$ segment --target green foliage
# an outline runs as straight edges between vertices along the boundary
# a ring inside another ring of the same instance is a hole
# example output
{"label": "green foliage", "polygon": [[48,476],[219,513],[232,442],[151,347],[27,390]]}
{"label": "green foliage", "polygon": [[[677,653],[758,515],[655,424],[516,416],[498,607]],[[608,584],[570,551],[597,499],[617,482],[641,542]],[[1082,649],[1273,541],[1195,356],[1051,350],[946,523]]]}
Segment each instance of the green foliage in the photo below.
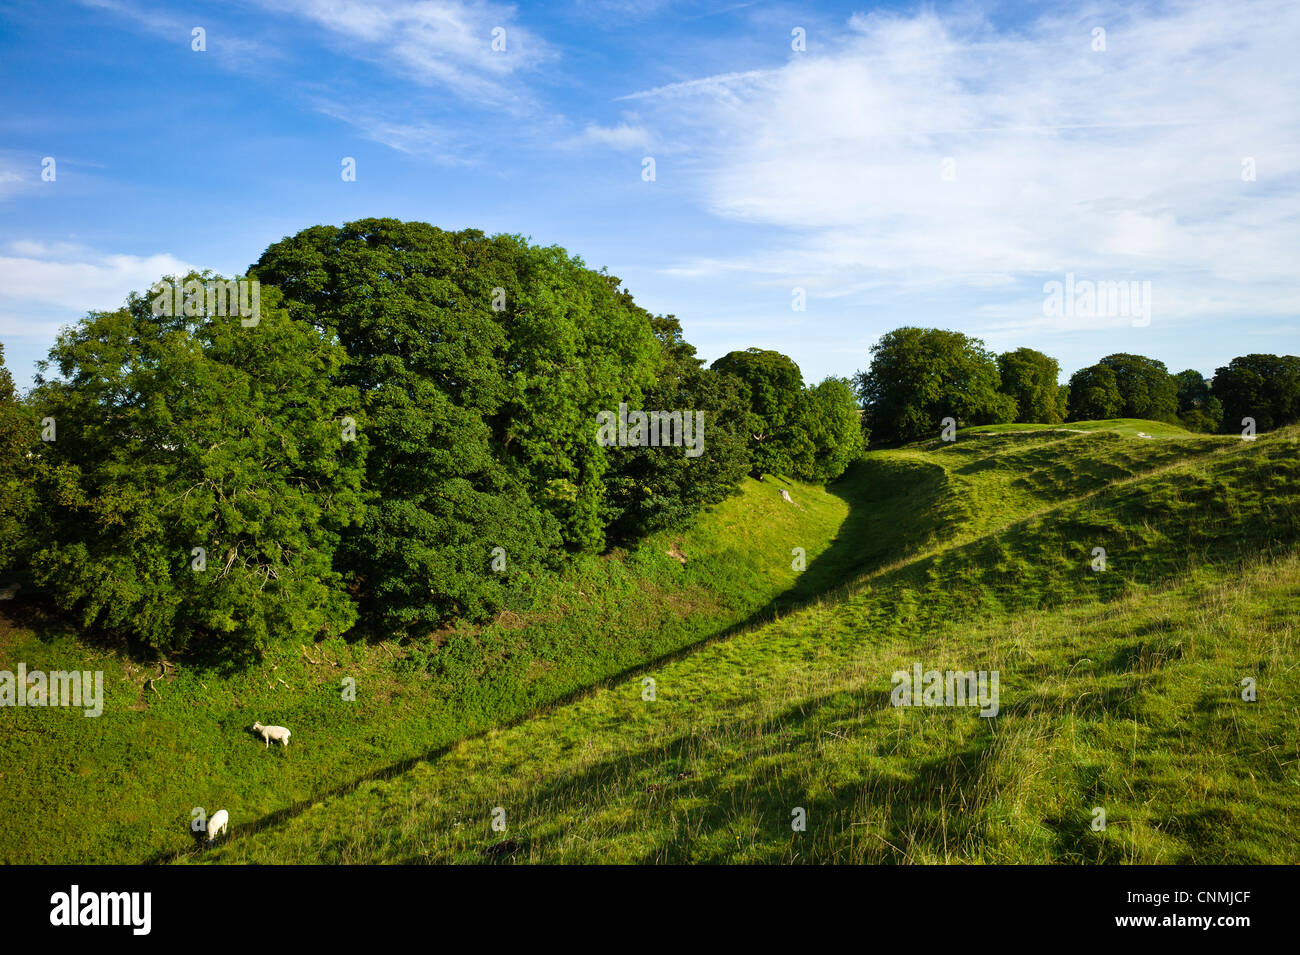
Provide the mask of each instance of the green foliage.
{"label": "green foliage", "polygon": [[1060,370],[1057,360],[1041,352],[1028,348],[1021,348],[998,356],[998,368],[1001,382],[1000,390],[1014,399],[1016,403],[1015,423],[1059,423],[1065,420],[1066,406],[1058,381]]}
{"label": "green foliage", "polygon": [[[425,224],[372,218],[343,226],[310,228],[269,248],[255,269],[262,279],[282,287],[296,317],[336,334],[351,358],[343,380],[360,388],[372,428],[366,525],[349,539],[348,554],[380,623],[403,632],[460,617],[479,619],[502,605],[530,574],[552,564],[561,541],[576,549],[598,550],[605,545],[607,451],[595,442],[596,413],[639,398],[659,371],[660,351],[647,318],[611,276],[592,271],[560,249],[531,247],[518,236],[487,237],[475,230],[450,233]],[[490,551],[504,549],[505,570],[489,573]]]}
{"label": "green foliage", "polygon": [[[29,524],[35,502],[33,480],[34,457],[38,441],[38,424],[30,409],[18,399],[11,374],[4,364],[4,347],[0,342],[0,574],[16,568],[26,560],[31,541]],[[0,581],[2,586],[9,581]]]}
{"label": "green foliage", "polygon": [[686,414],[703,411],[703,454],[688,458],[683,449],[646,447],[610,448],[611,466],[605,477],[610,517],[609,536],[620,541],[667,528],[683,528],[702,508],[719,502],[736,492],[750,465],[747,425],[749,408],[737,378],[703,367],[694,347],[684,340],[680,324],[674,316],[648,318],[662,348],[663,366],[655,383],[644,393],[643,402],[649,410],[679,410]]}
{"label": "green foliage", "polygon": [[1117,352],[1104,358],[1099,363],[1115,372],[1116,385],[1122,398],[1122,405],[1118,416],[1170,422],[1177,422],[1178,400],[1176,383],[1163,362],[1142,356]]}
{"label": "green foliage", "polygon": [[1069,419],[1073,421],[1106,419],[1119,417],[1147,419],[1173,423],[1179,419],[1178,384],[1162,362],[1137,355],[1118,353],[1104,358],[1096,365],[1081,369],[1070,378]]}
{"label": "green foliage", "polygon": [[828,377],[818,385],[809,389],[806,417],[808,433],[815,447],[812,473],[796,474],[801,478],[826,482],[832,481],[841,476],[849,464],[860,457],[864,449],[864,441],[860,410],[850,381],[842,378]]}
{"label": "green foliage", "polygon": [[888,444],[910,441],[938,434],[943,417],[954,417],[960,426],[1009,422],[1016,416],[1016,399],[1001,392],[997,361],[980,340],[952,331],[906,327],[887,332],[873,347],[870,370],[858,374],[854,380],[865,412],[866,424],[873,440]]}
{"label": "green foliage", "polygon": [[1243,418],[1254,418],[1257,431],[1268,431],[1300,420],[1300,357],[1252,354],[1235,358],[1225,367],[1217,369],[1212,386],[1212,395],[1222,403],[1222,430],[1230,434],[1243,428]]}
{"label": "green foliage", "polygon": [[1178,396],[1178,419],[1187,429],[1203,433],[1216,433],[1222,428],[1223,410],[1221,401],[1210,394],[1210,383],[1196,370],[1189,369],[1174,375]]}
{"label": "green foliage", "polygon": [[1188,369],[1173,375],[1177,390],[1178,411],[1182,413],[1203,406],[1210,396],[1210,389],[1209,384],[1199,372],[1192,369]]}
{"label": "green foliage", "polygon": [[[37,447],[41,523],[30,562],[37,584],[87,626],[98,624],[135,635],[153,647],[174,651],[201,636],[219,642],[232,655],[266,646],[271,637],[306,637],[347,630],[356,614],[333,562],[342,529],[360,519],[365,441],[343,441],[343,417],[358,414],[356,390],[333,385],[345,353],[314,328],[289,319],[273,289],[262,289],[260,323],[245,328],[238,317],[206,319],[152,314],[150,300],[134,294],[122,310],[93,313],[60,335],[29,399],[37,415],[55,420],[55,439]],[[194,569],[194,548],[206,550],[206,569]],[[52,363],[62,377],[45,377]]]}
{"label": "green foliage", "polygon": [[733,351],[715,361],[711,367],[717,372],[733,376],[739,380],[750,410],[747,426],[749,434],[751,458],[750,474],[758,478],[765,473],[781,475],[806,475],[814,472],[816,448],[808,432],[807,419],[807,399],[800,370],[794,361],[779,352],[752,347],[744,351]]}
{"label": "green foliage", "polygon": [[1120,416],[1124,404],[1115,373],[1110,367],[1098,364],[1080,369],[1072,375],[1069,384],[1068,417],[1069,421],[1090,420],[1106,420]]}

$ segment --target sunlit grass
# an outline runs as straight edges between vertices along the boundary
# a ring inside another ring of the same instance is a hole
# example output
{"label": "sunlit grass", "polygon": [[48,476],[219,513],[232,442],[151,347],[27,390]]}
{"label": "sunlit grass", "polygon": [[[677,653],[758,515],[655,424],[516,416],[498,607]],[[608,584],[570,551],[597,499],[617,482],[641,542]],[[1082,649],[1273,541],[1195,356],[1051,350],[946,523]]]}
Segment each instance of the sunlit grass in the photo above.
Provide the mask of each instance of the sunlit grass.
{"label": "sunlit grass", "polygon": [[[905,449],[873,456],[853,478],[869,513],[855,523],[867,565],[846,596],[837,596],[648,671],[656,682],[656,700],[646,702],[638,677],[524,722],[471,739],[391,780],[368,782],[202,856],[209,861],[474,862],[1297,862],[1300,856],[1293,834],[1300,800],[1300,668],[1296,668],[1300,459],[1294,430],[1255,443],[1193,438],[1180,455],[1135,456],[1133,439],[1062,445],[1008,481],[998,459],[1011,451],[995,444],[985,466],[967,470],[954,449]],[[989,720],[968,709],[891,707],[890,675],[918,661],[927,669],[999,670],[1001,712]],[[1054,507],[1042,507],[1041,492],[1006,493],[1016,479],[1036,488],[1075,454],[1080,483]],[[1005,519],[999,534],[972,537],[970,526],[1001,508]],[[1108,569],[1091,570],[1092,547],[1107,546]],[[808,830],[792,832],[791,813],[806,810]],[[496,806],[506,812],[506,832],[489,827]],[[1257,702],[1241,699],[1244,678],[1256,682]],[[1097,480],[1102,464],[1118,469],[1111,479]],[[1092,828],[1097,809],[1105,811],[1105,830]]]}

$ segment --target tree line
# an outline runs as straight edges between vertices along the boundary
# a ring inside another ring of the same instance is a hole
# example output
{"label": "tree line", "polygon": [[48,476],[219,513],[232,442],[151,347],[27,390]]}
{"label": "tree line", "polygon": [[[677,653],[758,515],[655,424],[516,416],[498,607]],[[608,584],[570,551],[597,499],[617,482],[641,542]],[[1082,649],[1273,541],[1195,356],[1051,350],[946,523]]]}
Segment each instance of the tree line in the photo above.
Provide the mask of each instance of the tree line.
{"label": "tree line", "polygon": [[978,339],[948,330],[905,327],[887,333],[873,346],[870,367],[853,378],[862,405],[864,430],[871,443],[888,446],[938,435],[943,418],[952,417],[960,426],[1011,423],[1055,423],[1122,418],[1147,419],[1181,425],[1195,432],[1239,434],[1250,420],[1259,432],[1300,421],[1300,357],[1253,354],[1234,358],[1208,381],[1194,369],[1171,374],[1161,360],[1118,352],[1075,372],[1066,385],[1059,384],[1060,370],[1058,360],[1029,347],[995,355]]}
{"label": "tree line", "polygon": [[[949,415],[966,424],[1127,416],[1174,421],[1209,430],[1251,413],[1263,430],[1296,419],[1297,358],[1237,358],[1209,383],[1140,356],[1112,355],[1058,387],[1058,362],[1029,348],[994,357],[977,339],[938,329],[898,328],[876,344],[868,371],[809,385],[788,355],[757,348],[730,352],[706,367],[673,315],[650,315],[614,277],[557,247],[534,246],[519,236],[445,231],[424,223],[371,219],[307,229],[271,245],[241,280],[260,284],[257,319],[160,308],[152,292],[134,292],[120,309],[91,313],[59,334],[30,391],[19,397],[0,357],[0,572],[29,586],[81,625],[120,632],[162,651],[216,649],[226,657],[249,656],[273,641],[364,629],[398,636],[425,633],[455,620],[484,620],[574,554],[597,553],[690,523],[701,511],[735,493],[745,475],[779,474],[817,483],[837,479],[866,446],[934,436]],[[598,415],[627,408],[704,413],[703,452],[695,457],[669,446],[610,446],[596,439]],[[167,279],[198,294],[220,278],[205,273]]]}

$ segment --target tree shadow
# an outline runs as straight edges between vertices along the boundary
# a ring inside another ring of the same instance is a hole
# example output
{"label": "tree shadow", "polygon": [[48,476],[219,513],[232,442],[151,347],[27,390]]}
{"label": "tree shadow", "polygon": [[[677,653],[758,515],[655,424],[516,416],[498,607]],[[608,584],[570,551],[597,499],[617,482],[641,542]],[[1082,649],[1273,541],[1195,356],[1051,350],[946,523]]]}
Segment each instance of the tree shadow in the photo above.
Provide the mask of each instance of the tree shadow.
{"label": "tree shadow", "polygon": [[[364,783],[388,779],[408,771],[419,763],[436,761],[464,741],[508,728],[668,665],[733,636],[791,614],[814,603],[847,591],[852,579],[898,557],[897,546],[916,548],[933,538],[938,528],[928,516],[946,488],[946,472],[937,466],[917,463],[904,485],[910,513],[918,518],[914,527],[884,526],[885,520],[876,510],[884,491],[871,480],[869,463],[859,462],[826,489],[846,502],[849,511],[828,548],[811,561],[794,586],[745,618],[687,646],[625,668],[520,715],[362,775],[353,780],[270,813],[230,834],[232,839],[243,838],[296,817],[316,803],[352,792]],[[146,864],[165,864],[194,854],[193,849],[164,850],[147,859]]]}
{"label": "tree shadow", "polygon": [[[872,462],[863,462],[826,489],[847,503],[848,512],[830,546],[811,561],[795,585],[740,621],[686,647],[625,668],[513,718],[381,768],[273,812],[238,830],[237,839],[292,819],[319,802],[352,792],[365,782],[392,778],[423,762],[435,762],[459,744],[519,724],[605,689],[631,680],[817,602],[846,593],[860,575],[898,564],[882,575],[880,616],[917,630],[997,603],[1007,612],[1048,608],[1085,596],[1097,601],[1119,597],[1137,583],[1156,583],[1187,570],[1189,542],[1170,535],[1146,546],[1130,577],[1089,575],[1085,565],[1054,570],[1054,578],[1025,593],[1020,569],[1040,562],[1046,538],[1063,549],[1071,541],[1104,539],[1116,522],[1139,525],[1154,518],[1173,526],[1187,513],[1170,502],[1186,505],[1197,492],[1208,498],[1197,506],[1212,526],[1194,542],[1203,556],[1227,565],[1259,551],[1240,540],[1242,514],[1216,522],[1208,520],[1218,502],[1199,482],[1180,488],[1180,496],[1149,500],[1141,488],[1126,487],[1103,493],[1107,520],[1095,526],[1097,511],[1069,512],[1057,519],[1045,539],[1042,517],[1030,517],[1011,523],[995,536],[959,545],[941,559],[932,556],[906,565],[899,564],[944,534],[945,496],[950,487],[946,468],[919,460],[905,463],[910,469],[887,484],[873,481]],[[945,773],[956,783],[972,781],[978,768],[967,764],[985,751],[980,747],[920,764],[902,798],[946,810],[947,804],[935,804],[925,782]],[[1254,531],[1260,542],[1295,541],[1300,521],[1274,521]],[[916,612],[906,602],[939,579],[948,598],[929,602]],[[915,841],[904,824],[924,827],[904,801],[890,833]],[[838,792],[831,805],[858,798],[864,786],[859,782]],[[1110,691],[1087,705],[1102,709],[1122,705],[1122,699]],[[184,850],[158,852],[147,862],[164,864],[186,855]],[[1142,659],[1118,654],[1109,665],[1129,670]],[[1072,839],[1066,851],[1084,854],[1092,843]],[[1286,463],[1283,478],[1294,480],[1292,464]],[[776,780],[773,798],[787,796]],[[1073,832],[1079,820],[1062,821]],[[499,862],[519,853],[502,852]],[[719,789],[719,799],[735,794]],[[1155,647],[1167,655],[1175,648]],[[799,725],[791,716],[787,729]],[[669,756],[670,742],[660,755]]]}

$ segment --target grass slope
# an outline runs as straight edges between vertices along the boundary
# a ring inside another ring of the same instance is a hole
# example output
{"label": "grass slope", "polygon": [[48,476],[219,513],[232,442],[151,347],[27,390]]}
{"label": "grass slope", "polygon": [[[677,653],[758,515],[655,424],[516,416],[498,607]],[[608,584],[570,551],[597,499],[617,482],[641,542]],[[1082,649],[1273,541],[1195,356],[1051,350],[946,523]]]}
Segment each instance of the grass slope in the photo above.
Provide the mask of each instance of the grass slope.
{"label": "grass slope", "polygon": [[[225,674],[180,661],[170,666],[130,659],[114,645],[88,645],[76,635],[33,616],[21,626],[0,617],[0,670],[92,669],[104,672],[105,712],[90,720],[78,710],[0,708],[0,861],[7,863],[137,862],[163,859],[191,848],[188,825],[193,807],[228,808],[233,819],[273,818],[370,776],[387,776],[467,735],[504,723],[720,633],[793,607],[844,579],[857,560],[848,550],[827,554],[849,511],[849,502],[827,490],[772,479],[746,482],[740,495],[718,506],[688,533],[659,535],[634,552],[579,559],[561,578],[537,581],[530,612],[522,601],[488,626],[451,629],[406,647],[329,640],[312,646],[281,646],[250,671]],[[253,721],[290,726],[294,737],[287,751],[267,751],[248,731]],[[811,568],[801,576],[792,569],[791,548],[805,547]],[[343,679],[356,680],[356,702],[343,701]],[[778,488],[788,488],[796,505],[782,502]]]}
{"label": "grass slope", "polygon": [[[469,739],[393,778],[358,781],[304,810],[266,819],[232,810],[233,840],[214,850],[182,857],[217,862],[537,861],[1100,862],[1300,862],[1292,834],[1300,812],[1300,676],[1293,608],[1300,593],[1300,450],[1296,428],[1246,443],[1122,421],[1113,427],[970,429],[953,444],[929,443],[873,454],[841,486],[853,507],[828,550],[811,563],[860,574],[847,591],[653,667],[657,699],[643,700],[640,679],[629,679],[528,720]],[[919,662],[927,669],[999,670],[1002,710],[990,720],[968,709],[890,707],[891,674]],[[1259,702],[1242,701],[1241,680],[1257,680]],[[807,810],[807,832],[791,831],[791,812]],[[1096,546],[1106,549],[1106,570],[1090,570]],[[496,806],[505,810],[506,832],[489,827]],[[1090,828],[1096,807],[1106,810],[1107,829]],[[773,564],[790,542],[773,540]]]}

